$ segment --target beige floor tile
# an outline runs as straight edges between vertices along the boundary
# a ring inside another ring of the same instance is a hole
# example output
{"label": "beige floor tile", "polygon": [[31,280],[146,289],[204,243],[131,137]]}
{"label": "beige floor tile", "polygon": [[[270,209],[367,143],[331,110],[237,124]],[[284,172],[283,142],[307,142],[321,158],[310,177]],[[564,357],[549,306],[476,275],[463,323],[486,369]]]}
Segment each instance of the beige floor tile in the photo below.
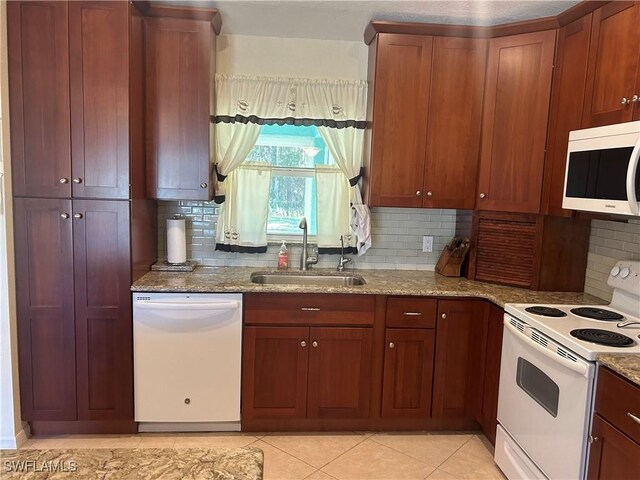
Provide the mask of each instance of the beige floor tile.
{"label": "beige floor tile", "polygon": [[264,441],[297,458],[317,468],[320,468],[332,461],[358,444],[366,440],[366,436],[355,434],[339,434],[307,433],[303,434],[269,435],[263,438]]}
{"label": "beige floor tile", "polygon": [[142,434],[141,437],[141,441],[137,448],[171,448],[175,445],[176,436],[174,435],[158,434]]}
{"label": "beige floor tile", "polygon": [[320,470],[318,470],[312,474],[304,479],[307,480],[335,480],[335,477],[333,477],[325,473]]}
{"label": "beige floor tile", "polygon": [[475,436],[468,434],[418,434],[398,433],[390,434],[383,433],[374,435],[371,439],[376,442],[380,443],[426,463],[430,465],[439,465]]}
{"label": "beige floor tile", "polygon": [[259,440],[250,446],[260,448],[264,454],[264,480],[299,480],[304,479],[315,472],[315,468],[261,440]]}
{"label": "beige floor tile", "polygon": [[115,435],[97,435],[93,436],[79,435],[62,435],[58,436],[34,437],[35,443],[34,448],[43,449],[62,449],[85,448],[135,448],[141,443],[141,437],[137,435],[129,435],[125,436]]}
{"label": "beige floor tile", "polygon": [[29,438],[18,448],[23,449],[30,449],[37,448],[36,445],[36,440],[32,437],[33,438]]}
{"label": "beige floor tile", "polygon": [[204,433],[202,434],[183,434],[175,436],[175,442],[173,448],[205,448],[228,447],[232,448],[237,447],[242,447],[250,445],[258,440],[255,436],[251,435],[236,433],[214,433],[212,434]]}
{"label": "beige floor tile", "polygon": [[452,474],[446,472],[438,468],[432,473],[428,476],[426,480],[461,480],[456,476]]}
{"label": "beige floor tile", "polygon": [[341,480],[362,479],[372,480],[405,479],[423,479],[435,469],[437,465],[429,465],[371,440],[367,439],[323,468],[322,471]]}
{"label": "beige floor tile", "polygon": [[476,436],[470,440],[439,467],[439,469],[456,477],[462,480],[471,479],[475,480],[488,479],[503,480],[504,477],[494,462],[490,446],[484,439]]}

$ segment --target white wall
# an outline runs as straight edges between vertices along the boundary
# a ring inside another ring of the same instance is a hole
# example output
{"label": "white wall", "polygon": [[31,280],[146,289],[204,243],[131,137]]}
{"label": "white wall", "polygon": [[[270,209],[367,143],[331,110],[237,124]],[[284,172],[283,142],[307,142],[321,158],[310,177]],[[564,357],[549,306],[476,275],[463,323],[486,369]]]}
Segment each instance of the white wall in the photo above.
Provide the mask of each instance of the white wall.
{"label": "white wall", "polygon": [[367,46],[362,42],[253,36],[239,35],[220,35],[217,40],[217,52],[216,69],[217,73],[260,76],[283,77],[296,77],[322,79],[367,80]]}
{"label": "white wall", "polygon": [[6,32],[6,2],[0,2],[0,113],[0,168],[2,185],[0,213],[0,448],[12,448],[25,439],[19,408],[20,402],[19,397],[17,351],[14,268],[13,243],[13,226],[11,192],[9,133],[8,114],[8,92]]}

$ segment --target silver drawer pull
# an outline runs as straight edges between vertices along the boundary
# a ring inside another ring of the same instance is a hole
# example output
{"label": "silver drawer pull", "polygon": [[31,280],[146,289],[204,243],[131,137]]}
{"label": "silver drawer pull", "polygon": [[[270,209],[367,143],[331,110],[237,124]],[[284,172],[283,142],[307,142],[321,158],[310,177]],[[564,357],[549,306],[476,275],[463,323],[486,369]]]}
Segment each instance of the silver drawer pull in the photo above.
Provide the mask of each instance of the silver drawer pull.
{"label": "silver drawer pull", "polygon": [[627,416],[631,418],[634,421],[639,424],[640,424],[640,417],[630,412],[627,412]]}
{"label": "silver drawer pull", "polygon": [[408,316],[420,316],[423,314],[420,312],[404,312],[403,315]]}
{"label": "silver drawer pull", "polygon": [[322,309],[315,307],[302,307],[301,310],[304,311],[319,311]]}

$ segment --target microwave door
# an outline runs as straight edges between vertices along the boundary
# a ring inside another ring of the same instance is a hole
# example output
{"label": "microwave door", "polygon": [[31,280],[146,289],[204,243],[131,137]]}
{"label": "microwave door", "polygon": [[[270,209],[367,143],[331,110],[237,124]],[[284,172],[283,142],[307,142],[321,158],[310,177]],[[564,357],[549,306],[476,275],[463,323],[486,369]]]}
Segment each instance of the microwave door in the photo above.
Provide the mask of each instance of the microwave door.
{"label": "microwave door", "polygon": [[637,196],[638,184],[638,164],[640,160],[640,137],[632,151],[627,173],[626,184],[627,197],[629,202],[629,210],[632,215],[640,215],[640,207]]}

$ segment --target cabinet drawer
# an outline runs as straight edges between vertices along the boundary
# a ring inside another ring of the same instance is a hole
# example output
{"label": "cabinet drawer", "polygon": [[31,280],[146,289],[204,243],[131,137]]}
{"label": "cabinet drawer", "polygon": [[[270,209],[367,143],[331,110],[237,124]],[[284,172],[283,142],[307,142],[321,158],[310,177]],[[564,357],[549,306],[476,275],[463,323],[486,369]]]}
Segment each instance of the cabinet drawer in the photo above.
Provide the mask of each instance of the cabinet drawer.
{"label": "cabinet drawer", "polygon": [[302,294],[246,294],[244,298],[244,324],[319,325],[373,325],[374,311],[375,297],[367,295],[352,295]]}
{"label": "cabinet drawer", "polygon": [[640,388],[625,380],[609,370],[601,367],[599,371],[595,411],[636,442],[640,444],[640,424],[631,415],[640,418]]}
{"label": "cabinet drawer", "polygon": [[437,308],[437,300],[411,297],[390,297],[387,302],[386,317],[386,327],[413,328],[435,328]]}

